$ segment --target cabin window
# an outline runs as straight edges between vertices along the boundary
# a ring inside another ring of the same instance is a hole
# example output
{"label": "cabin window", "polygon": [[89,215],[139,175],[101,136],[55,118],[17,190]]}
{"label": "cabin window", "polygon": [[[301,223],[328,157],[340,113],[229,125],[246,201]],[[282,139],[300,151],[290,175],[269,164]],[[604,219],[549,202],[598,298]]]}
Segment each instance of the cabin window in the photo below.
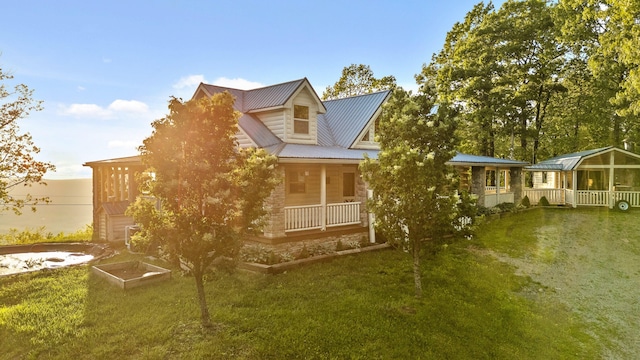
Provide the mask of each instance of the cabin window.
{"label": "cabin window", "polygon": [[306,191],[306,176],[304,171],[289,171],[287,176],[288,180],[288,186],[290,194],[304,194]]}
{"label": "cabin window", "polygon": [[542,172],[542,183],[548,183],[548,173],[546,172]]}
{"label": "cabin window", "polygon": [[294,134],[309,134],[309,107],[301,105],[294,105]]}
{"label": "cabin window", "polygon": [[362,141],[366,142],[370,141],[370,130],[368,131],[363,135],[362,140]]}
{"label": "cabin window", "polygon": [[351,172],[346,172],[344,173],[343,174],[343,197],[354,197],[355,195],[355,173]]}

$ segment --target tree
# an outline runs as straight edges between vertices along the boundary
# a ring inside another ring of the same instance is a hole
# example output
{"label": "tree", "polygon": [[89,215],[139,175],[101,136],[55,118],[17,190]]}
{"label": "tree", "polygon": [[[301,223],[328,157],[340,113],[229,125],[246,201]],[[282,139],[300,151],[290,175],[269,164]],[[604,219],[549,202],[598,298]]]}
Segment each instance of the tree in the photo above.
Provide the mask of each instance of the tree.
{"label": "tree", "polygon": [[35,101],[32,97],[33,91],[23,84],[14,85],[13,91],[4,83],[14,77],[0,69],[0,203],[0,212],[10,210],[20,215],[22,207],[28,204],[32,206],[32,211],[36,210],[35,206],[40,202],[49,202],[48,197],[39,198],[28,195],[24,198],[15,198],[10,193],[11,189],[18,186],[30,186],[34,184],[46,184],[43,180],[44,175],[49,171],[55,171],[55,166],[50,163],[38,161],[33,156],[41,151],[34,143],[30,133],[21,133],[18,123],[19,120],[27,117],[31,111],[42,111],[41,101]]}
{"label": "tree", "polygon": [[[458,197],[455,193],[453,170],[445,164],[455,155],[454,127],[453,116],[446,107],[441,107],[436,113],[432,113],[434,103],[432,94],[424,93],[413,96],[402,89],[397,89],[384,108],[377,137],[381,148],[377,159],[366,158],[361,164],[364,179],[369,183],[374,195],[368,206],[376,216],[376,227],[389,241],[412,253],[416,297],[422,297],[422,284],[420,262],[422,243],[429,240],[434,241],[454,232],[456,221],[459,217],[457,207]],[[422,90],[430,87],[423,85]]]}
{"label": "tree", "polygon": [[343,68],[341,78],[332,86],[328,86],[322,96],[322,100],[330,100],[366,94],[378,91],[388,90],[392,90],[396,88],[396,80],[394,76],[386,76],[379,79],[375,78],[371,69],[368,65],[358,64],[360,65],[353,64]]}
{"label": "tree", "polygon": [[456,24],[447,36],[445,46],[428,67],[423,68],[424,77],[436,71],[439,94],[451,104],[460,108],[462,124],[459,128],[462,139],[463,150],[490,156],[500,155],[535,162],[539,148],[550,101],[565,89],[558,81],[558,75],[564,64],[565,49],[556,39],[556,29],[551,14],[551,6],[540,0],[513,1],[508,0],[496,12],[491,4],[478,4],[467,15],[464,22]]}
{"label": "tree", "polygon": [[599,132],[600,145],[610,145],[621,146],[625,143],[640,143],[640,128],[636,117],[640,114],[640,52],[640,2],[636,0],[631,1],[573,0],[564,0],[559,2],[562,21],[562,37],[564,41],[574,44],[574,53],[586,57],[591,73],[598,85],[598,94],[606,100],[600,104],[600,108],[607,111],[599,120],[595,127]]}
{"label": "tree", "polygon": [[188,267],[195,280],[203,326],[210,326],[210,319],[204,289],[204,275],[214,260],[224,256],[234,257],[239,249],[242,236],[260,225],[260,219],[266,214],[261,204],[277,184],[274,171],[277,159],[263,150],[249,149],[239,149],[235,138],[239,113],[234,110],[234,97],[225,91],[210,98],[205,97],[185,102],[175,98],[170,99],[168,116],[152,122],[153,132],[139,149],[143,160],[154,176],[147,177],[143,185],[149,193],[161,202],[161,209],[157,211],[151,202],[139,198],[129,211],[141,226],[143,238],[163,244],[170,255],[177,257],[182,264]]}

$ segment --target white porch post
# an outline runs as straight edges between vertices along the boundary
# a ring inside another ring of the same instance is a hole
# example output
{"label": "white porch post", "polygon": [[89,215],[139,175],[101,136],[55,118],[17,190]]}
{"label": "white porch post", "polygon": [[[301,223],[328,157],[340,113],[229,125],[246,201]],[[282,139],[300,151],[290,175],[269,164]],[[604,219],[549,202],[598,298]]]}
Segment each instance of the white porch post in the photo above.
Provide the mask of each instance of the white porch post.
{"label": "white porch post", "polygon": [[496,201],[496,205],[500,204],[500,187],[501,171],[499,167],[496,167],[496,172],[495,170],[496,176],[496,195],[495,193]]}
{"label": "white porch post", "polygon": [[578,193],[577,184],[577,170],[572,170],[572,188],[574,192],[573,203],[573,208],[576,208],[577,206]]}
{"label": "white porch post", "polygon": [[563,188],[562,194],[562,198],[561,200],[563,204],[566,204],[566,200],[567,184],[567,173],[563,171],[560,171],[559,174],[562,178],[562,190]]}
{"label": "white porch post", "polygon": [[324,231],[326,230],[327,220],[327,202],[326,179],[326,165],[322,163],[321,167],[320,186],[321,217],[321,230]]}
{"label": "white porch post", "polygon": [[614,151],[611,151],[610,154],[609,175],[609,207],[611,210],[614,206],[614,183],[615,185],[614,178]]}

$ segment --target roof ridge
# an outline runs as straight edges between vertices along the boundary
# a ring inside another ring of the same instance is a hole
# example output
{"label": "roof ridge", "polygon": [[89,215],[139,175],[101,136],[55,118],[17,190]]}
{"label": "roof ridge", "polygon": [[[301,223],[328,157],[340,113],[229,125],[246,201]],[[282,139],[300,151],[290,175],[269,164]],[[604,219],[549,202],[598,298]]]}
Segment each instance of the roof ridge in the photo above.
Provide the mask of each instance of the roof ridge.
{"label": "roof ridge", "polygon": [[376,95],[382,93],[389,93],[393,90],[381,90],[379,91],[373,92],[365,94],[361,94],[347,97],[335,99],[324,100],[322,101],[323,103],[337,101],[343,100],[352,99],[360,97]]}
{"label": "roof ridge", "polygon": [[296,82],[300,83],[307,79],[306,77],[300,79],[282,82],[283,83],[274,84],[262,87],[252,89],[244,90],[242,90],[248,92],[262,90],[287,84],[297,83]]}

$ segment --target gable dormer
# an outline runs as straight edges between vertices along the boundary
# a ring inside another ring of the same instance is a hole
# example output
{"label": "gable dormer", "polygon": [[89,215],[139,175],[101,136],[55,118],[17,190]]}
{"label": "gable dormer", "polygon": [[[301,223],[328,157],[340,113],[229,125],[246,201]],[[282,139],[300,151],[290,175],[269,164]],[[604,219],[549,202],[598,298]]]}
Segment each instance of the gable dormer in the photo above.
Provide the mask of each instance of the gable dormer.
{"label": "gable dormer", "polygon": [[318,114],[326,113],[326,109],[311,86],[306,81],[297,90],[286,103],[284,112],[285,128],[285,136],[283,140],[288,143],[309,144],[318,144]]}

